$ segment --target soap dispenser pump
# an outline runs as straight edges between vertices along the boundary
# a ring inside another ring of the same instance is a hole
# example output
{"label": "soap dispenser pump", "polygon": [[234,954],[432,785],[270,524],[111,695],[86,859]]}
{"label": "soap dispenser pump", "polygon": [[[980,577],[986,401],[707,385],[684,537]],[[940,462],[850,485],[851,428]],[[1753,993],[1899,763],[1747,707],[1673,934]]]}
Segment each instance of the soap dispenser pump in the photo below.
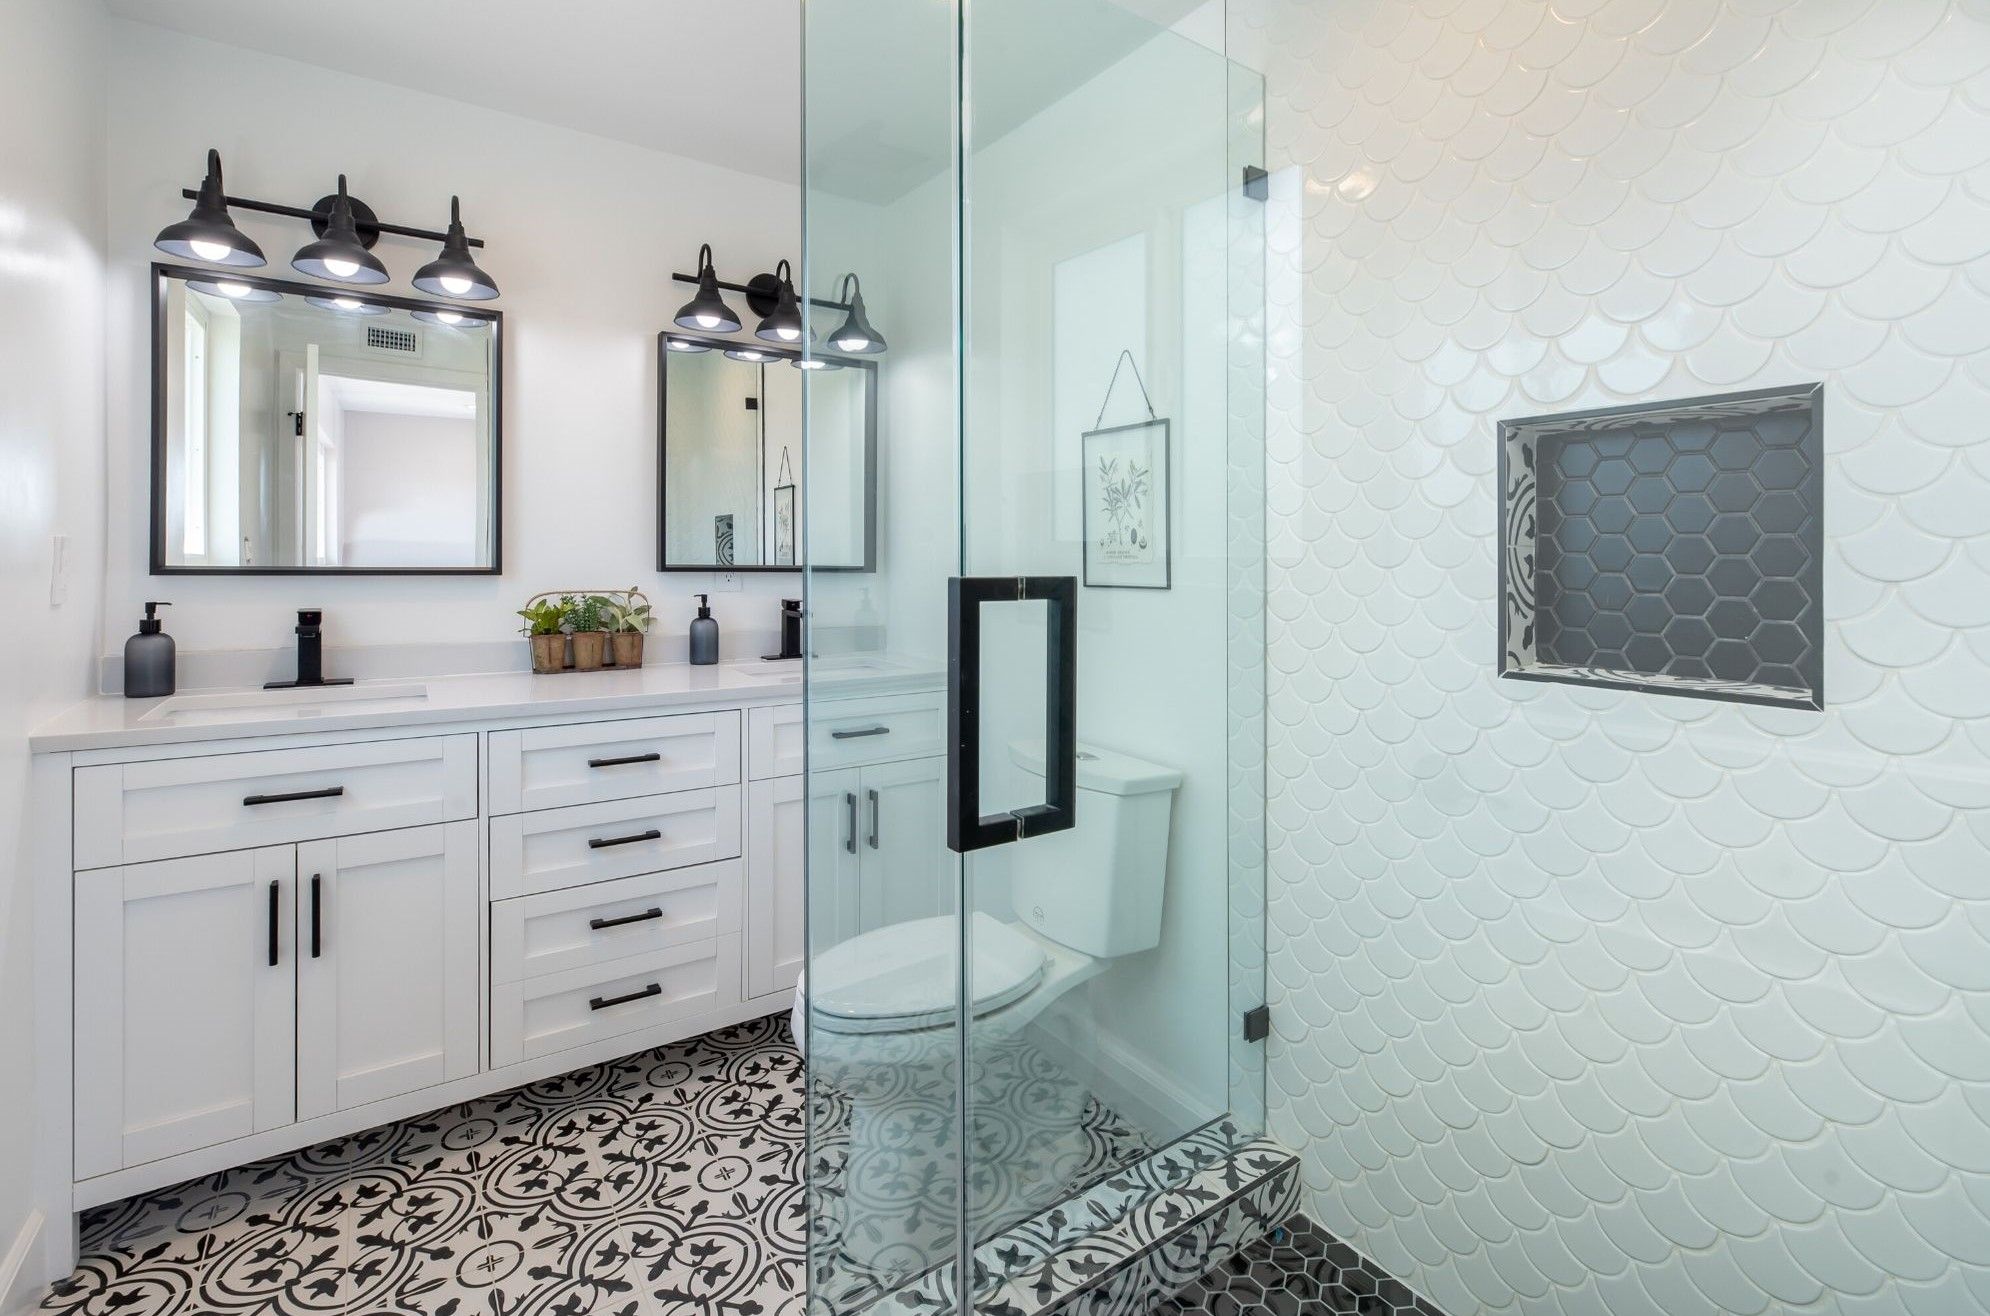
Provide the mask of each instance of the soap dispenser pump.
{"label": "soap dispenser pump", "polygon": [[155,609],[171,605],[163,601],[148,601],[137,633],[127,640],[124,651],[124,693],[127,698],[151,698],[173,695],[176,689],[176,646],[173,638],[164,633]]}
{"label": "soap dispenser pump", "polygon": [[712,615],[709,603],[709,594],[697,594],[700,604],[696,618],[690,623],[689,638],[689,662],[694,665],[715,665],[719,659],[719,627]]}

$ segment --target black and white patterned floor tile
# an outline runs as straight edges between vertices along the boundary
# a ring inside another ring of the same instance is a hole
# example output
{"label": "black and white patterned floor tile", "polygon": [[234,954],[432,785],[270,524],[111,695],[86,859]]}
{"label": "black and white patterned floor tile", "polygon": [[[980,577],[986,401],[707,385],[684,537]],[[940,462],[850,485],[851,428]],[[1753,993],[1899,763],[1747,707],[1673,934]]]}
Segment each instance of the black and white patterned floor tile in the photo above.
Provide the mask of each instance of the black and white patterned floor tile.
{"label": "black and white patterned floor tile", "polygon": [[[85,1216],[80,1267],[42,1302],[48,1316],[747,1316],[801,1316],[805,1302],[809,1090],[784,1017],[769,1017],[120,1202]],[[887,1158],[916,1165],[923,1139],[885,1143],[875,1132],[852,1134],[859,1103],[818,1079],[815,1157],[823,1255],[839,1256],[852,1170],[869,1182]],[[1060,1179],[1075,1187],[1146,1153],[1141,1138],[1093,1100],[1079,1116],[1084,1152],[1015,1156],[1021,1203]],[[1035,1054],[1019,1050],[995,1061],[998,1076],[983,1088],[1029,1104],[1055,1076]],[[844,1255],[839,1278],[876,1293],[905,1277]],[[946,1128],[886,1109],[885,1125],[943,1137]],[[915,1103],[926,1081],[908,1085]],[[931,1209],[950,1210],[939,1191]]]}
{"label": "black and white patterned floor tile", "polygon": [[1438,1309],[1302,1215],[1216,1266],[1157,1310],[1153,1316],[1444,1316]]}

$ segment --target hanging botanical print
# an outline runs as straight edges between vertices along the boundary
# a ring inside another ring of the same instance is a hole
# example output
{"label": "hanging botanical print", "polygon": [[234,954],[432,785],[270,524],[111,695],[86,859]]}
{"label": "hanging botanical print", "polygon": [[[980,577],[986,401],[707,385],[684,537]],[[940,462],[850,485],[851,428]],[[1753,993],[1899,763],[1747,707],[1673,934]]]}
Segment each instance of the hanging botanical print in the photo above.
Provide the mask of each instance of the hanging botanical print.
{"label": "hanging botanical print", "polygon": [[734,517],[730,513],[715,515],[715,564],[726,568],[735,564],[734,547]]}
{"label": "hanging botanical print", "polygon": [[772,491],[773,513],[773,566],[796,566],[795,484],[791,472],[788,449],[783,446],[775,486]]}
{"label": "hanging botanical print", "polygon": [[1085,538],[1084,583],[1087,587],[1170,588],[1169,451],[1169,421],[1155,419],[1085,432],[1082,437],[1084,534]]}

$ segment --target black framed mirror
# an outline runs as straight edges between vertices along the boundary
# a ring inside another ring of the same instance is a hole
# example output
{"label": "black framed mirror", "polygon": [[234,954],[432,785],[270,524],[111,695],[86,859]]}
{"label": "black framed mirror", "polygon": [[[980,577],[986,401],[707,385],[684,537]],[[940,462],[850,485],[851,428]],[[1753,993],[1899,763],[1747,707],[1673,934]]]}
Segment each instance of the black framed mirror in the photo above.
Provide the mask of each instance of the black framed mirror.
{"label": "black framed mirror", "polygon": [[[659,571],[799,572],[805,545],[811,570],[875,571],[877,363],[869,359],[819,355],[804,369],[802,352],[753,342],[668,331],[659,334],[658,563]],[[802,491],[804,379],[815,426],[810,438],[809,494]]]}
{"label": "black framed mirror", "polygon": [[502,313],[493,310],[176,265],[153,265],[151,574],[380,575],[497,574],[501,569]]}

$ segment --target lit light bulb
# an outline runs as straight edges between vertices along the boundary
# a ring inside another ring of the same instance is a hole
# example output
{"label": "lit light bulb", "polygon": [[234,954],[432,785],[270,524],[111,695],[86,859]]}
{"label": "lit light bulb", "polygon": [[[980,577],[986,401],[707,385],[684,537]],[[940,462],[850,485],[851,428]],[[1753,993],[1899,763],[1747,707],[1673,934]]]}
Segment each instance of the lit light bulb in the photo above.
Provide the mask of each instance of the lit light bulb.
{"label": "lit light bulb", "polygon": [[333,277],[342,279],[349,278],[358,272],[359,266],[357,262],[336,258],[326,258],[323,263],[327,273]]}
{"label": "lit light bulb", "polygon": [[335,306],[342,310],[350,311],[359,310],[363,304],[356,299],[347,297],[333,298]]}
{"label": "lit light bulb", "polygon": [[442,288],[448,295],[461,296],[470,292],[473,287],[472,281],[461,276],[451,275],[445,275],[438,280]]}
{"label": "lit light bulb", "polygon": [[448,310],[438,310],[435,317],[441,322],[448,325],[455,325],[462,322],[463,317],[460,313]]}
{"label": "lit light bulb", "polygon": [[704,329],[711,330],[719,328],[722,323],[720,317],[707,314],[702,314],[694,317],[698,326]]}
{"label": "lit light bulb", "polygon": [[870,346],[870,339],[859,336],[851,336],[836,340],[834,345],[845,351],[861,353]]}
{"label": "lit light bulb", "polygon": [[777,330],[778,335],[785,341],[797,341],[801,337],[799,328],[784,326]]}
{"label": "lit light bulb", "polygon": [[189,244],[194,256],[203,261],[216,263],[224,261],[231,253],[231,248],[224,244],[212,242],[195,240]]}
{"label": "lit light bulb", "polygon": [[250,286],[239,282],[226,281],[215,283],[216,289],[223,295],[232,299],[246,297],[251,291]]}

